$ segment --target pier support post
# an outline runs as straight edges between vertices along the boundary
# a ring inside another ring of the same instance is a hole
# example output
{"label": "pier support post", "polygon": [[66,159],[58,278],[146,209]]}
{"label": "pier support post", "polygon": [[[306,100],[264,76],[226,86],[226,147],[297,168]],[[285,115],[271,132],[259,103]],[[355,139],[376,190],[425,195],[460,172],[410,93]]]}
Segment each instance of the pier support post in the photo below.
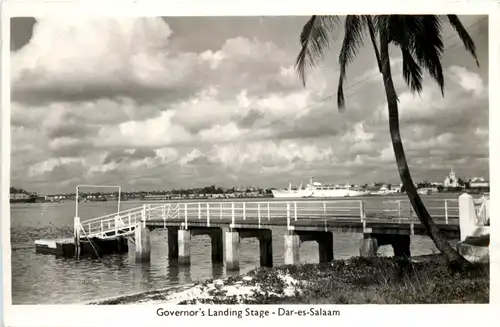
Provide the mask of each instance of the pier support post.
{"label": "pier support post", "polygon": [[320,234],[317,239],[319,252],[319,262],[321,263],[325,263],[330,262],[334,259],[333,246],[333,233],[331,232],[325,232]]}
{"label": "pier support post", "polygon": [[117,240],[117,252],[120,254],[128,252],[128,241],[126,237],[120,236]]}
{"label": "pier support post", "polygon": [[263,230],[259,233],[260,235],[258,236],[260,251],[260,266],[265,267],[271,267],[273,266],[273,262],[272,239],[272,231],[270,230]]}
{"label": "pier support post", "polygon": [[190,263],[190,259],[191,237],[191,232],[188,230],[178,230],[178,260],[179,264],[184,265],[189,265]]}
{"label": "pier support post", "polygon": [[375,256],[380,246],[391,245],[393,249],[394,253],[394,257],[406,260],[411,257],[410,245],[411,241],[411,236],[403,234],[393,234],[371,233],[365,233],[364,238],[361,243],[360,252],[360,256],[366,257]]}
{"label": "pier support post", "polygon": [[79,259],[81,252],[80,233],[81,232],[80,229],[81,228],[80,223],[80,218],[78,217],[74,217],[74,236],[75,254],[75,258],[78,259]]}
{"label": "pier support post", "polygon": [[178,228],[172,227],[168,227],[167,230],[168,253],[168,258],[171,259],[177,259],[179,255],[179,243]]}
{"label": "pier support post", "polygon": [[135,247],[136,261],[141,262],[150,262],[150,252],[151,248],[150,241],[150,230],[142,224],[138,224],[135,230]]}
{"label": "pier support post", "polygon": [[212,231],[210,235],[211,241],[211,247],[212,263],[219,263],[223,262],[223,238],[222,229],[219,228]]}
{"label": "pier support post", "polygon": [[288,231],[286,235],[284,236],[285,240],[285,250],[284,261],[285,265],[292,265],[299,264],[299,257],[300,239],[299,235],[295,232],[291,231]]}
{"label": "pier support post", "polygon": [[360,256],[363,257],[371,257],[376,256],[378,249],[378,243],[376,238],[373,238],[371,234],[363,234],[364,238],[361,240],[360,251]]}
{"label": "pier support post", "polygon": [[240,237],[239,233],[235,231],[230,231],[225,233],[225,260],[226,270],[232,271],[239,270],[239,257]]}
{"label": "pier support post", "polygon": [[394,252],[394,256],[399,259],[407,260],[412,257],[411,256],[410,246],[411,240],[411,236],[409,235],[391,235],[392,237],[391,244],[393,248]]}

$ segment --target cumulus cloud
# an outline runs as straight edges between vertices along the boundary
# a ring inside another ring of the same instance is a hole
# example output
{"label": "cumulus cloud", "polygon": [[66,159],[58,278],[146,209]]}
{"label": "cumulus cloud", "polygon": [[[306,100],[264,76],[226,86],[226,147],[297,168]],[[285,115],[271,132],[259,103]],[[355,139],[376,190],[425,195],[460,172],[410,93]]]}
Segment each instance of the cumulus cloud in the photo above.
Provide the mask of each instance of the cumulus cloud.
{"label": "cumulus cloud", "polygon": [[[11,54],[12,116],[12,184],[43,192],[72,191],[75,183],[118,183],[125,188],[160,188],[189,187],[212,184],[229,186],[255,184],[266,187],[285,185],[290,179],[298,183],[312,175],[333,182],[369,183],[374,180],[398,181],[388,129],[387,110],[380,79],[371,79],[347,90],[347,111],[339,114],[335,101],[338,73],[336,63],[328,59],[308,80],[307,88],[302,86],[294,68],[301,25],[278,38],[261,39],[251,31],[229,37],[216,45],[202,50],[184,49],[183,44],[209,34],[210,26],[175,30],[165,20],[153,18],[99,19],[38,19],[29,43]],[[488,77],[467,63],[451,64],[444,58],[446,89],[444,98],[431,82],[425,78],[424,91],[420,96],[408,92],[401,77],[395,73],[395,82],[398,87],[401,129],[411,168],[416,178],[439,179],[451,165],[464,174],[487,175],[488,139]],[[356,64],[349,67],[355,83],[374,74],[373,52],[361,51]],[[488,50],[481,42],[477,47],[480,53]],[[392,65],[400,66],[400,59],[393,57]]]}

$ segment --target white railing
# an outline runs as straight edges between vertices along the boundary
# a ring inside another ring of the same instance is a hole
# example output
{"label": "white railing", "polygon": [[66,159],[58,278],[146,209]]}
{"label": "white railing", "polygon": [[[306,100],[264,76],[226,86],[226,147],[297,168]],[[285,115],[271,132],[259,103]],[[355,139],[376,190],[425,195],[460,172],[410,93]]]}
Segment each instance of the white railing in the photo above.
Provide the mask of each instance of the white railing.
{"label": "white railing", "polygon": [[[278,201],[256,202],[251,201],[229,202],[190,202],[154,205],[150,204],[145,204],[141,207],[126,210],[83,221],[79,223],[85,235],[89,237],[109,238],[118,235],[131,235],[138,224],[151,220],[163,221],[165,227],[168,221],[176,220],[186,229],[190,223],[204,223],[209,226],[213,223],[224,221],[232,226],[245,223],[261,226],[267,222],[274,221],[281,224],[286,224],[289,228],[296,220],[317,220],[336,219],[360,221],[364,222],[386,220],[397,223],[408,222],[414,222],[418,220],[408,200],[365,201],[361,200],[328,200],[324,201],[308,200],[301,200],[297,201]],[[445,223],[458,223],[458,200],[445,199],[443,200],[427,200],[425,204],[432,217],[436,220],[441,220]]]}
{"label": "white railing", "polygon": [[144,205],[141,207],[125,210],[114,214],[110,214],[80,222],[80,227],[86,236],[90,238],[94,237],[103,238],[109,238],[114,237],[119,234],[122,235],[127,235],[131,234],[139,223],[144,222],[149,219],[171,219],[176,217],[176,207],[179,205],[167,204],[153,206],[149,205]]}

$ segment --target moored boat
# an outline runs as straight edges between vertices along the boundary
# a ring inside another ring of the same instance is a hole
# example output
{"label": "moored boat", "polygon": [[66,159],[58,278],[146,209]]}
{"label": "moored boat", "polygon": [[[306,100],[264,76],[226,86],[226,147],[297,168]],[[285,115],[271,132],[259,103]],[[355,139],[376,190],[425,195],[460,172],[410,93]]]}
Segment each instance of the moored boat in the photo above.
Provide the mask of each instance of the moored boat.
{"label": "moored boat", "polygon": [[312,177],[307,185],[303,189],[301,184],[298,189],[292,189],[291,185],[289,185],[288,189],[272,190],[272,193],[275,198],[335,198],[352,197],[365,196],[370,194],[370,192],[361,188],[352,187],[351,185],[337,186],[338,185],[325,184],[318,182],[314,182]]}

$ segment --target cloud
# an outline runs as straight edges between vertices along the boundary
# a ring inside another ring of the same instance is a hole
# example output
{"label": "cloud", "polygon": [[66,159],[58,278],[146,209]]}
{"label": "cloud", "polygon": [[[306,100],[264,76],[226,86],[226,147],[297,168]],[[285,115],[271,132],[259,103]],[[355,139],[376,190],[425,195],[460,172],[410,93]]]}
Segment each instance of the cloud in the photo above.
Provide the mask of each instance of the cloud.
{"label": "cloud", "polygon": [[[328,60],[308,78],[307,88],[302,86],[294,68],[298,41],[293,29],[279,38],[263,40],[250,29],[241,35],[233,35],[207,48],[188,43],[210,37],[210,26],[175,30],[163,19],[147,18],[112,19],[39,19],[29,43],[11,54],[12,86],[12,183],[17,186],[44,192],[73,190],[75,183],[117,183],[126,188],[182,188],[213,184],[229,186],[241,185],[284,186],[291,180],[300,183],[312,175],[327,181],[368,183],[375,180],[399,181],[388,130],[387,111],[381,80],[375,79],[361,83],[347,92],[347,111],[339,114],[335,100],[338,75],[336,62]],[[446,89],[444,99],[436,86],[426,78],[421,96],[407,92],[403,78],[395,72],[394,80],[398,89],[402,137],[414,178],[441,179],[451,165],[464,174],[487,175],[488,139],[488,77],[470,65],[462,63],[445,66]],[[365,50],[349,68],[354,83],[374,72],[373,50]],[[399,65],[398,57],[393,57],[393,66]],[[488,51],[478,44],[478,52]]]}
{"label": "cloud", "polygon": [[449,68],[452,78],[455,79],[464,90],[469,91],[476,97],[482,96],[486,90],[483,81],[479,75],[468,70],[465,67],[453,66]]}
{"label": "cloud", "polygon": [[46,103],[63,100],[70,101],[120,97],[126,96],[144,100],[151,97],[168,95],[174,98],[181,96],[184,91],[175,90],[180,78],[184,78],[196,56],[192,54],[186,54],[170,59],[166,49],[171,32],[168,25],[160,19],[141,18],[121,19],[102,19],[86,20],[72,17],[68,19],[39,19],[35,26],[31,40],[25,47],[12,55],[12,70],[13,100],[34,103]]}

